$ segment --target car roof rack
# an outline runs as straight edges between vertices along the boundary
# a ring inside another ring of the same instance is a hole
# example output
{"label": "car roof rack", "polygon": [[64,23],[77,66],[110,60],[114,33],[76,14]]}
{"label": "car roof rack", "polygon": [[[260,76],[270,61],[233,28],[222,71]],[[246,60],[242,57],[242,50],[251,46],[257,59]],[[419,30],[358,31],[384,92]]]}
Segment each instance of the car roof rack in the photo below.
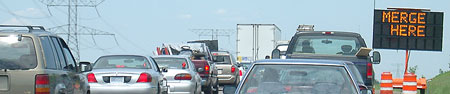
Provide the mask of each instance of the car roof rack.
{"label": "car roof rack", "polygon": [[[0,27],[24,27],[28,28],[28,32],[30,33],[35,30],[37,30],[42,31],[40,30],[45,31],[45,28],[42,26],[32,26],[18,25],[0,25]],[[0,31],[1,33],[1,29]]]}

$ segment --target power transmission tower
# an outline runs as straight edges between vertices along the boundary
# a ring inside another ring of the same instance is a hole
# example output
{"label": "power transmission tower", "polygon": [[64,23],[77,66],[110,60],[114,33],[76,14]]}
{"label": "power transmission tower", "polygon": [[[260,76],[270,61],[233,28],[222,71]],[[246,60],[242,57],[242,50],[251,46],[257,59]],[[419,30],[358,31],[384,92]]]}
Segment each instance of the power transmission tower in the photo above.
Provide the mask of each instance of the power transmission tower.
{"label": "power transmission tower", "polygon": [[234,31],[233,29],[191,29],[189,30],[195,33],[200,37],[203,36],[211,37],[211,41],[212,40],[218,39],[219,36],[224,36],[229,38]]}
{"label": "power transmission tower", "polygon": [[[80,60],[79,39],[79,35],[92,35],[90,36],[99,35],[110,35],[114,36],[116,35],[110,33],[95,29],[79,25],[78,24],[78,7],[94,7],[97,11],[97,6],[103,2],[105,1],[103,0],[40,0],[40,2],[47,5],[47,9],[49,7],[67,7],[68,9],[68,24],[54,27],[53,28],[49,28],[49,30],[57,33],[58,34],[62,34],[67,35],[67,42],[70,49],[73,53],[75,55],[74,58],[78,61]],[[63,29],[68,29],[66,30]],[[60,31],[65,31],[63,32]]]}

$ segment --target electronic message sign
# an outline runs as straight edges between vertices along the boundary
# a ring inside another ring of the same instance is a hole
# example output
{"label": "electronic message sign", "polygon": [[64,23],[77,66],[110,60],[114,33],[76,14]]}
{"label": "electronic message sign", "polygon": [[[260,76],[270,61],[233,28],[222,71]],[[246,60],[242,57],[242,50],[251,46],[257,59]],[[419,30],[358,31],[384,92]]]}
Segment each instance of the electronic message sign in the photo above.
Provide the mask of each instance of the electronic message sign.
{"label": "electronic message sign", "polygon": [[389,9],[385,10],[377,9],[374,12],[373,40],[373,48],[390,49],[418,50],[438,51],[442,51],[443,27],[443,12],[433,12],[424,10],[414,9]]}

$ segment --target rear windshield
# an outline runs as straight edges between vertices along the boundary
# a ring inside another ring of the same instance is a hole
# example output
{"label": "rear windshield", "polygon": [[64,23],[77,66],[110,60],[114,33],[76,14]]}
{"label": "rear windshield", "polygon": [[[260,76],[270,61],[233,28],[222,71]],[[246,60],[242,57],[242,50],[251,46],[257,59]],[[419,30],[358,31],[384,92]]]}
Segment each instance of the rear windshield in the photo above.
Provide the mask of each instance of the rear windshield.
{"label": "rear windshield", "polygon": [[21,41],[18,41],[18,37],[16,36],[0,36],[0,69],[28,69],[35,68],[37,65],[36,54],[32,38],[28,37],[22,37]]}
{"label": "rear windshield", "polygon": [[348,66],[353,75],[355,79],[355,81],[356,79],[358,83],[363,84],[364,84],[364,82],[362,78],[362,76],[357,68],[354,64],[348,64]]}
{"label": "rear windshield", "polygon": [[293,54],[318,54],[337,55],[355,55],[361,46],[361,45],[356,37],[352,37],[332,36],[301,36],[300,38],[299,36],[295,44]]}
{"label": "rear windshield", "polygon": [[218,64],[231,64],[231,61],[229,56],[213,56],[213,61]]}
{"label": "rear windshield", "polygon": [[239,94],[356,94],[357,90],[344,67],[332,66],[305,65],[255,65],[253,69],[248,72],[249,74],[246,79],[243,80],[244,82],[240,90]]}
{"label": "rear windshield", "polygon": [[151,68],[149,64],[149,62],[145,57],[139,56],[108,56],[106,57],[100,57],[95,63],[93,67],[95,69],[100,69],[117,68],[130,68],[143,69],[147,69]]}
{"label": "rear windshield", "polygon": [[166,67],[164,68],[173,69],[185,69],[189,68],[188,63],[187,65],[187,60],[184,58],[154,58],[155,62],[158,64],[159,68]]}

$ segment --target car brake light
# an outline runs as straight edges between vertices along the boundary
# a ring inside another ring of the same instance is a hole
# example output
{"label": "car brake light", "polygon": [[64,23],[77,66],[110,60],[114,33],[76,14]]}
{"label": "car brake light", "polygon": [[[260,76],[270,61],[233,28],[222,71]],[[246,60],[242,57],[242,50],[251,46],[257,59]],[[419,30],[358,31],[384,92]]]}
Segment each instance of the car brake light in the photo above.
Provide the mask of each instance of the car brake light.
{"label": "car brake light", "polygon": [[94,74],[93,73],[89,73],[88,75],[87,73],[87,78],[89,83],[96,83],[97,81]]}
{"label": "car brake light", "polygon": [[233,65],[231,68],[231,72],[234,73],[235,71],[235,67]]}
{"label": "car brake light", "polygon": [[368,62],[367,65],[367,69],[366,67],[367,71],[366,75],[368,79],[372,79],[373,77],[373,73],[372,75],[373,71],[372,63]]}
{"label": "car brake light", "polygon": [[331,35],[335,33],[333,32],[322,32],[322,34],[327,35]]}
{"label": "car brake light", "polygon": [[205,65],[205,69],[204,67],[205,71],[205,74],[209,74],[209,67],[210,69],[209,65]]}
{"label": "car brake light", "polygon": [[49,76],[46,74],[38,74],[37,76],[36,74],[35,81],[35,94],[50,94],[49,81]]}
{"label": "car brake light", "polygon": [[240,77],[241,76],[243,75],[241,69],[239,72]]}
{"label": "car brake light", "polygon": [[179,74],[175,75],[174,79],[177,80],[191,80],[192,78],[192,76],[191,75],[186,73],[181,73],[183,74]]}
{"label": "car brake light", "polygon": [[152,78],[150,74],[146,73],[141,73],[137,81],[138,82],[151,82],[152,80]]}
{"label": "car brake light", "polygon": [[186,62],[184,62],[183,61],[182,66],[183,69],[186,68]]}

